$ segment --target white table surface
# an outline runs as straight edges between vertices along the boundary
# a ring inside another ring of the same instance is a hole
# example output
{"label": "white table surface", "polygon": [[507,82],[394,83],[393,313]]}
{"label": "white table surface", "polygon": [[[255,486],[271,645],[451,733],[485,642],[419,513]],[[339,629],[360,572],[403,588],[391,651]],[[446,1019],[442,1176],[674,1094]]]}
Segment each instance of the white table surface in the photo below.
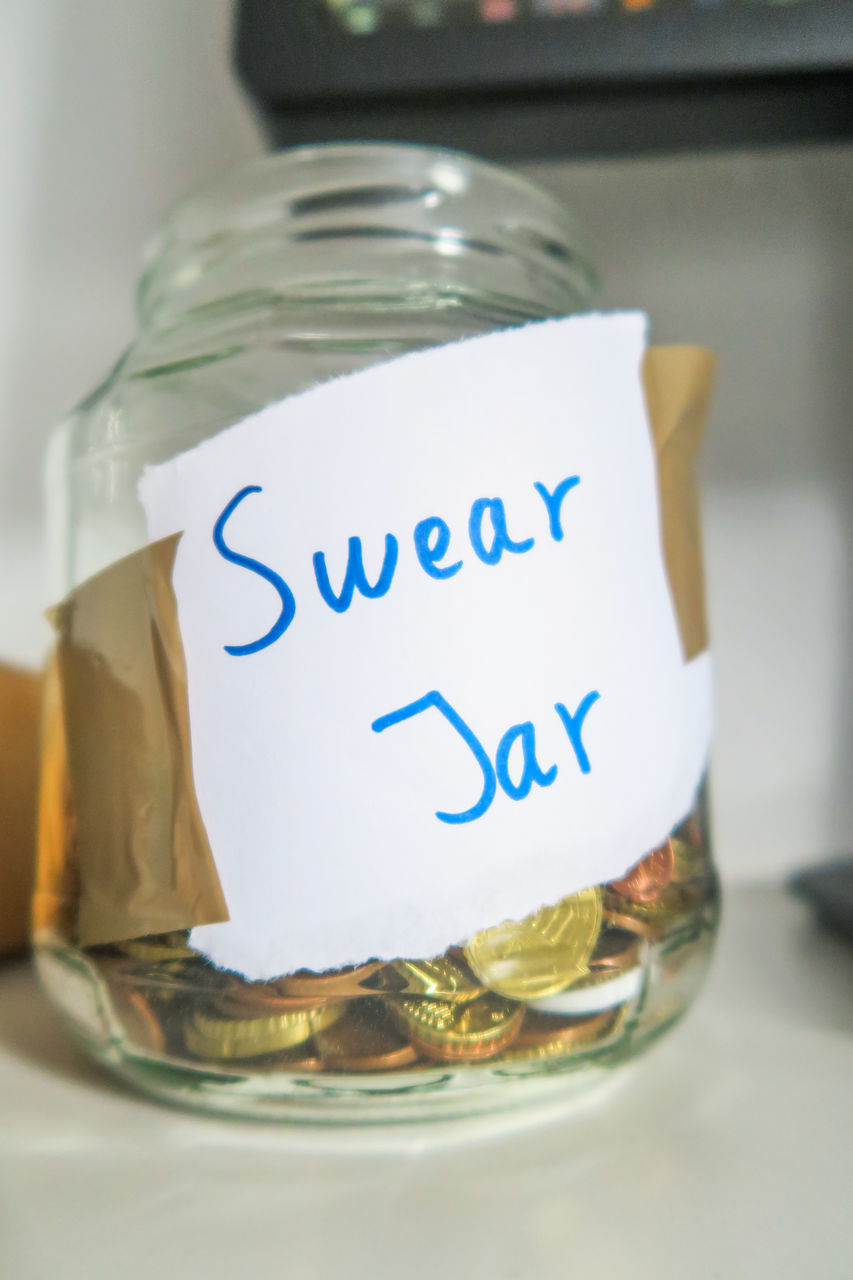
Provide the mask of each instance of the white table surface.
{"label": "white table surface", "polygon": [[728,894],[724,927],[712,976],[692,1015],[619,1083],[570,1113],[553,1108],[523,1123],[518,1117],[408,1130],[330,1131],[215,1119],[172,1110],[134,1095],[86,1060],[70,1042],[24,965],[0,969],[0,1276],[5,1280],[172,1280],[245,1280],[258,1275],[280,1277],[514,1280],[770,1278],[774,1280],[851,1280],[853,1268],[853,948],[820,932],[780,888],[764,886]]}

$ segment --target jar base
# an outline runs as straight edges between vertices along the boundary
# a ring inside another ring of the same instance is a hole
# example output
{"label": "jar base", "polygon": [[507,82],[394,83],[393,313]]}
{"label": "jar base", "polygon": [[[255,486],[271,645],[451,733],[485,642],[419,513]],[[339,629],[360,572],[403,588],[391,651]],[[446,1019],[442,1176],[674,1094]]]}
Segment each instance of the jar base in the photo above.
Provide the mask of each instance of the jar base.
{"label": "jar base", "polygon": [[608,1092],[626,1078],[625,1066],[678,1021],[701,978],[705,957],[694,954],[693,972],[680,974],[679,990],[671,990],[663,1002],[656,987],[647,992],[608,1040],[561,1057],[459,1064],[417,1064],[403,1071],[363,1074],[284,1070],[273,1062],[268,1066],[228,1064],[217,1070],[168,1053],[142,1050],[130,1040],[111,1003],[109,992],[87,955],[73,949],[51,945],[37,950],[38,974],[70,1024],[73,1034],[90,1056],[129,1084],[163,1102],[208,1113],[300,1125],[343,1126],[409,1125],[505,1114],[509,1125],[534,1121],[543,1108],[563,1114]]}

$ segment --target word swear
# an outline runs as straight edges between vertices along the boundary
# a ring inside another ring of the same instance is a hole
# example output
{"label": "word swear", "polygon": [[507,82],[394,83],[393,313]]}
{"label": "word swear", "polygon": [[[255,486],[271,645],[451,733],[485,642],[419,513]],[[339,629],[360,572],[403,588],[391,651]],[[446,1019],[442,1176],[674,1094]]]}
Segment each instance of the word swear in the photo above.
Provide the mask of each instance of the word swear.
{"label": "word swear", "polygon": [[[285,634],[296,614],[296,599],[286,580],[270,566],[233,548],[225,539],[227,525],[237,509],[250,495],[264,492],[260,485],[248,485],[237,492],[217,518],[212,535],[215,548],[225,560],[256,575],[268,583],[277,593],[280,608],[278,617],[266,634],[249,643],[224,645],[225,651],[234,656],[244,656],[259,652],[274,643]],[[368,582],[360,536],[349,537],[346,569],[341,587],[335,591],[330,579],[324,552],[316,551],[312,558],[315,579],[320,596],[329,608],[340,614],[349,610],[355,592],[368,599],[376,599],[386,595],[392,585],[399,554],[398,539],[387,532],[382,564],[374,583]],[[471,505],[467,532],[471,548],[478,559],[489,567],[499,564],[504,554],[520,555],[530,551],[535,541],[533,535],[518,541],[510,536],[503,500],[499,498],[479,498]],[[432,579],[445,580],[455,576],[463,567],[463,559],[447,562],[451,538],[450,526],[439,516],[430,516],[418,522],[413,529],[414,551],[421,568]],[[580,483],[580,476],[574,475],[562,479],[552,491],[538,481],[533,485],[544,505],[551,538],[557,542],[563,540],[562,507],[567,494]]]}

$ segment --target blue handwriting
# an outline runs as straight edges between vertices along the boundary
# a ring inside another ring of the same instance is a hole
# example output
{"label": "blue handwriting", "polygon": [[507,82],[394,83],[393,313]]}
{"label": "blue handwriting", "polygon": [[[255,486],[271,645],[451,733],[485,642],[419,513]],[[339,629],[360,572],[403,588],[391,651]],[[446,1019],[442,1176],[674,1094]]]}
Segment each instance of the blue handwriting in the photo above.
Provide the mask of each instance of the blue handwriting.
{"label": "blue handwriting", "polygon": [[[534,785],[544,788],[553,785],[558,773],[557,763],[544,771],[537,760],[534,724],[527,721],[511,726],[502,737],[497,749],[494,766],[481,741],[453,707],[438,691],[434,690],[415,701],[376,719],[370,727],[377,734],[433,708],[438,711],[469,749],[482,775],[482,788],[476,802],[464,811],[453,813],[437,811],[435,816],[439,821],[454,825],[472,822],[484,815],[492,805],[498,785],[511,800],[520,801],[529,795]],[[601,695],[597,691],[590,691],[582,700],[574,712],[570,713],[562,703],[555,703],[555,709],[565,729],[578,766],[583,774],[591,773],[591,765],[582,738],[582,732],[589,712]],[[521,748],[521,772],[517,782],[510,775],[510,755],[517,742]]]}
{"label": "blue handwriting", "polygon": [[[287,581],[270,566],[233,548],[225,540],[226,527],[238,508],[249,495],[263,493],[262,486],[254,484],[243,487],[229,501],[216,520],[212,535],[214,547],[227,562],[252,573],[269,584],[278,596],[279,615],[264,635],[249,643],[224,645],[226,653],[239,657],[257,653],[273,644],[286,633],[296,614],[296,601]],[[332,589],[324,551],[314,552],[312,563],[319,594],[328,607],[340,615],[349,610],[356,592],[365,599],[374,600],[385,596],[391,588],[398,562],[399,544],[393,533],[386,533],[383,559],[373,586],[368,579],[360,536],[349,537],[346,568],[340,590]],[[472,502],[468,523],[468,538],[475,556],[487,566],[497,566],[505,554],[522,555],[534,548],[534,536],[517,540],[510,536],[504,504],[500,498],[482,497]],[[442,564],[450,549],[451,529],[440,516],[431,516],[417,522],[413,531],[414,552],[421,567],[431,579],[444,580],[454,577],[464,567],[462,558]],[[550,536],[556,541],[563,540],[562,511],[565,498],[580,482],[580,476],[574,475],[561,480],[552,491],[538,481],[533,487],[543,502],[548,519]],[[516,735],[527,759],[529,734],[526,730]],[[532,773],[530,777],[540,785],[547,785]]]}

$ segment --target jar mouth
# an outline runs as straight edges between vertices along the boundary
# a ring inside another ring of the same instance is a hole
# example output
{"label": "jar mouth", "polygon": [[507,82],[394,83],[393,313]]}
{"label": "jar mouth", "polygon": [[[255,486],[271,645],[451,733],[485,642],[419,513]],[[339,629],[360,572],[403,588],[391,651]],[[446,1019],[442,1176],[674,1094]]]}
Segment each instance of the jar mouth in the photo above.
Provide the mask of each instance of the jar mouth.
{"label": "jar mouth", "polygon": [[[519,174],[460,152],[397,143],[342,143],[305,146],[255,158],[231,169],[176,205],[148,247],[137,301],[144,328],[167,327],[213,303],[264,297],[267,302],[334,292],[363,294],[368,281],[379,289],[458,283],[477,289],[488,276],[498,293],[532,303],[534,313],[553,314],[593,303],[597,284],[576,221],[554,197]],[[543,286],[549,300],[542,306]]]}

